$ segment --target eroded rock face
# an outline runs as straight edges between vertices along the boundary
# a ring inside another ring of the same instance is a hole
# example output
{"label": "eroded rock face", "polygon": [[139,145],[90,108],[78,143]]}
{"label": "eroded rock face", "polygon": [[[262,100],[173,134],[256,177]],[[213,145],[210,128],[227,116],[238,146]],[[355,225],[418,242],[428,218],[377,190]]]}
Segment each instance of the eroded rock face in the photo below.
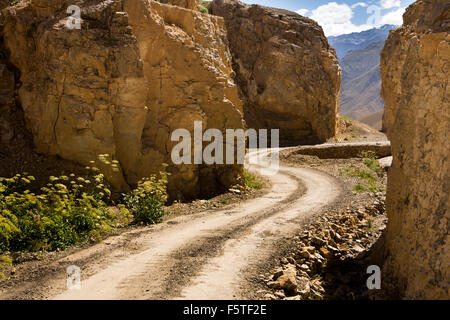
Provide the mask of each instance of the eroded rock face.
{"label": "eroded rock face", "polygon": [[197,4],[197,0],[161,0],[157,2],[168,4],[181,7],[192,10],[199,11]]}
{"label": "eroded rock face", "polygon": [[9,0],[0,0],[0,10],[8,6],[9,6],[9,5],[11,1]]}
{"label": "eroded rock face", "polygon": [[[15,135],[16,128],[14,128],[17,113],[16,102],[16,93],[17,86],[16,81],[19,76],[16,69],[8,62],[9,52],[4,45],[3,39],[0,35],[0,146],[3,147],[11,143]],[[0,3],[0,11],[2,7],[2,3]]]}
{"label": "eroded rock face", "polygon": [[24,2],[3,12],[1,20],[5,45],[11,53],[9,61],[21,71],[19,96],[28,126],[33,135],[36,148],[40,153],[53,154],[86,165],[100,154],[108,154],[120,163],[120,173],[108,171],[107,176],[117,189],[125,190],[141,178],[160,171],[162,163],[168,163],[170,173],[169,190],[176,197],[194,197],[234,183],[241,173],[242,166],[171,165],[170,153],[176,142],[170,141],[172,131],[181,127],[193,132],[194,121],[202,121],[204,128],[230,129],[244,128],[240,102],[237,98],[237,89],[231,78],[231,60],[226,43],[223,19],[195,11],[147,0],[80,1],[82,22],[80,30],[67,28],[67,0],[33,0]]}
{"label": "eroded rock face", "polygon": [[382,94],[386,103],[384,119],[384,125],[391,143],[393,155],[393,164],[389,172],[387,194],[387,206],[388,220],[386,247],[389,258],[387,262],[388,272],[392,272],[400,288],[400,294],[409,298],[444,299],[450,298],[450,275],[449,200],[450,180],[449,169],[450,93],[448,83],[450,71],[450,4],[446,0],[418,1],[409,7],[404,16],[403,27],[391,32],[381,56],[381,72],[383,81]]}
{"label": "eroded rock face", "polygon": [[254,5],[250,6],[235,0],[214,0],[210,7],[212,14],[221,16],[225,19],[230,47],[233,56],[236,79],[244,99],[245,119],[249,128],[269,128],[280,129],[280,139],[283,144],[322,142],[335,135],[340,92],[341,72],[334,49],[330,47],[320,26],[314,21],[289,11],[258,6]]}
{"label": "eroded rock face", "polygon": [[4,63],[0,63],[0,145],[9,143],[13,139],[14,135],[14,128],[12,124],[10,119],[11,115],[14,111],[15,103],[15,91],[15,80],[13,71]]}

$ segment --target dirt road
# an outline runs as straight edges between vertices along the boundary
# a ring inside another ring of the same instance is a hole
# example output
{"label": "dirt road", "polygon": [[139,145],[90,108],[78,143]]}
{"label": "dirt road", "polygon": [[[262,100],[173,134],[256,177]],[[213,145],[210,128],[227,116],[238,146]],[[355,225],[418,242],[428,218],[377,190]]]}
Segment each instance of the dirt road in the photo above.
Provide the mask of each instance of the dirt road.
{"label": "dirt road", "polygon": [[[252,270],[266,259],[277,249],[276,244],[280,239],[294,234],[300,227],[300,222],[318,211],[324,206],[335,201],[341,192],[338,184],[332,177],[312,169],[280,166],[278,174],[265,176],[272,183],[269,192],[258,198],[227,207],[215,212],[202,212],[193,215],[177,217],[131,237],[123,235],[107,239],[101,246],[85,249],[61,259],[39,283],[31,282],[9,294],[0,294],[0,298],[10,297],[21,298],[26,290],[37,290],[36,285],[41,289],[30,298],[53,299],[234,299],[245,298],[248,291],[247,279]],[[65,267],[70,264],[79,265],[82,273],[81,289],[66,289],[66,280]],[[130,251],[123,248],[126,241],[128,249],[131,242],[134,250]],[[250,165],[249,170],[257,170],[258,166]]]}

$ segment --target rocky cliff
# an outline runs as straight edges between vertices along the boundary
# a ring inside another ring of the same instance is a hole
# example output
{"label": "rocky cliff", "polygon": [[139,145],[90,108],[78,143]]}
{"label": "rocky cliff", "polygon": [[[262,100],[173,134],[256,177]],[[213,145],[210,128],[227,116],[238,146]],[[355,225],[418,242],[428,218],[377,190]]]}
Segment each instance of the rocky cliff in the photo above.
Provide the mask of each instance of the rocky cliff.
{"label": "rocky cliff", "polygon": [[[181,127],[193,132],[194,121],[202,121],[204,129],[243,128],[242,106],[232,79],[231,58],[228,50],[223,19],[180,7],[147,0],[108,0],[102,1],[24,0],[14,6],[4,9],[0,17],[0,30],[8,64],[14,67],[20,75],[14,85],[18,86],[17,97],[23,110],[28,129],[31,131],[37,151],[44,154],[52,154],[86,165],[100,154],[108,154],[120,163],[120,172],[107,171],[107,176],[117,189],[125,189],[142,178],[158,171],[164,162],[171,164],[170,153],[176,142],[169,141],[172,131]],[[191,197],[217,190],[236,182],[243,167],[239,165],[219,166],[191,165],[169,166],[170,176],[169,191],[176,196]],[[81,29],[68,28],[66,24],[70,17],[66,12],[69,3],[81,7]],[[0,66],[2,81],[1,91],[11,91],[11,72]],[[1,104],[11,105],[11,101],[5,101]]]}
{"label": "rocky cliff", "polygon": [[8,64],[6,57],[7,55],[5,48],[1,44],[1,38],[0,41],[0,144],[7,144],[14,138],[14,127],[12,123],[14,118],[14,113],[16,112],[15,103],[16,76],[14,68]]}
{"label": "rocky cliff", "polygon": [[385,102],[384,125],[391,143],[394,160],[388,176],[387,201],[388,223],[386,239],[386,249],[389,256],[386,267],[388,272],[393,274],[401,295],[409,298],[450,299],[450,240],[449,235],[450,205],[449,201],[450,179],[449,171],[450,93],[448,83],[450,71],[450,3],[445,0],[436,0],[430,1],[420,0],[410,6],[404,15],[404,24],[401,28],[391,32],[381,56],[382,92]]}
{"label": "rocky cliff", "polygon": [[229,43],[233,58],[236,80],[241,90],[241,95],[244,101],[245,119],[249,127],[256,128],[280,129],[280,139],[282,144],[321,142],[335,135],[340,92],[341,72],[334,49],[330,47],[321,27],[314,21],[289,11],[264,7],[256,5],[247,5],[235,0],[214,0],[210,6],[211,13],[224,18],[227,30]]}

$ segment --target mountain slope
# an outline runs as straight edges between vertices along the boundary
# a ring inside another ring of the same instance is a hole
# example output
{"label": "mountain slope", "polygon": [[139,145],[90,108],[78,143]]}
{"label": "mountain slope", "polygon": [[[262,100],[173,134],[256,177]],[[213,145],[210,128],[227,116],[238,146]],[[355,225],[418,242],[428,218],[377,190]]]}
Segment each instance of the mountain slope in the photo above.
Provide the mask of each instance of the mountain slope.
{"label": "mountain slope", "polygon": [[382,119],[384,112],[384,110],[379,110],[381,111],[378,111],[363,117],[359,119],[359,121],[370,126],[375,129],[380,130],[382,129]]}
{"label": "mountain slope", "polygon": [[[363,50],[351,51],[341,60],[341,66],[343,70],[343,74],[341,100],[340,113],[347,116],[360,120],[365,117],[383,110],[384,104],[380,96],[381,82],[379,63],[379,57],[385,42],[376,42]],[[375,123],[379,121],[371,119],[371,123]],[[377,120],[381,121],[381,117]]]}
{"label": "mountain slope", "polygon": [[340,61],[340,65],[343,70],[343,81],[347,82],[360,76],[366,73],[376,66],[379,66],[381,49],[382,50],[384,45],[384,41],[371,44],[367,47],[361,50],[349,51]]}
{"label": "mountain slope", "polygon": [[335,48],[338,58],[341,59],[351,50],[360,50],[365,48],[371,44],[376,42],[385,41],[388,35],[390,30],[394,29],[398,26],[392,25],[384,25],[379,28],[374,28],[366,31],[329,37],[328,38],[329,43]]}
{"label": "mountain slope", "polygon": [[340,111],[341,114],[361,121],[377,129],[381,129],[381,123],[384,106],[384,102],[380,96],[381,82],[379,61],[380,63],[380,54],[390,30],[397,27],[393,25],[384,25],[384,26],[361,32],[342,35],[328,38],[329,43],[335,47],[343,73],[342,80]]}

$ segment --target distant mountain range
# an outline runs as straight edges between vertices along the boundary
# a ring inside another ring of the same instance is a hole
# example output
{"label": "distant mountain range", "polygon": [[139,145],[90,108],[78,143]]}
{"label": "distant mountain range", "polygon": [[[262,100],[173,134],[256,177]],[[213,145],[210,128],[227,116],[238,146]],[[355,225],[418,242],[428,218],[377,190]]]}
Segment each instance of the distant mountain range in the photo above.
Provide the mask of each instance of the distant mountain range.
{"label": "distant mountain range", "polygon": [[398,27],[394,25],[384,25],[378,28],[375,28],[361,32],[328,37],[329,42],[336,50],[337,55],[340,60],[351,50],[359,50],[363,49],[367,47],[371,44],[377,42],[385,41],[389,35],[389,31]]}
{"label": "distant mountain range", "polygon": [[329,42],[336,49],[343,72],[340,111],[341,114],[361,121],[377,129],[381,129],[384,102],[380,95],[381,86],[380,65],[380,54],[390,30],[397,27],[389,24],[381,27],[361,32],[332,37],[328,38]]}
{"label": "distant mountain range", "polygon": [[[384,46],[384,41],[371,44],[366,49],[354,51],[349,51],[346,55],[340,62],[343,72],[340,110],[342,114],[359,120],[373,113],[384,110],[384,103],[380,96],[381,83],[380,68],[380,53]],[[377,127],[381,128],[381,122]],[[368,125],[375,125],[373,123]]]}

